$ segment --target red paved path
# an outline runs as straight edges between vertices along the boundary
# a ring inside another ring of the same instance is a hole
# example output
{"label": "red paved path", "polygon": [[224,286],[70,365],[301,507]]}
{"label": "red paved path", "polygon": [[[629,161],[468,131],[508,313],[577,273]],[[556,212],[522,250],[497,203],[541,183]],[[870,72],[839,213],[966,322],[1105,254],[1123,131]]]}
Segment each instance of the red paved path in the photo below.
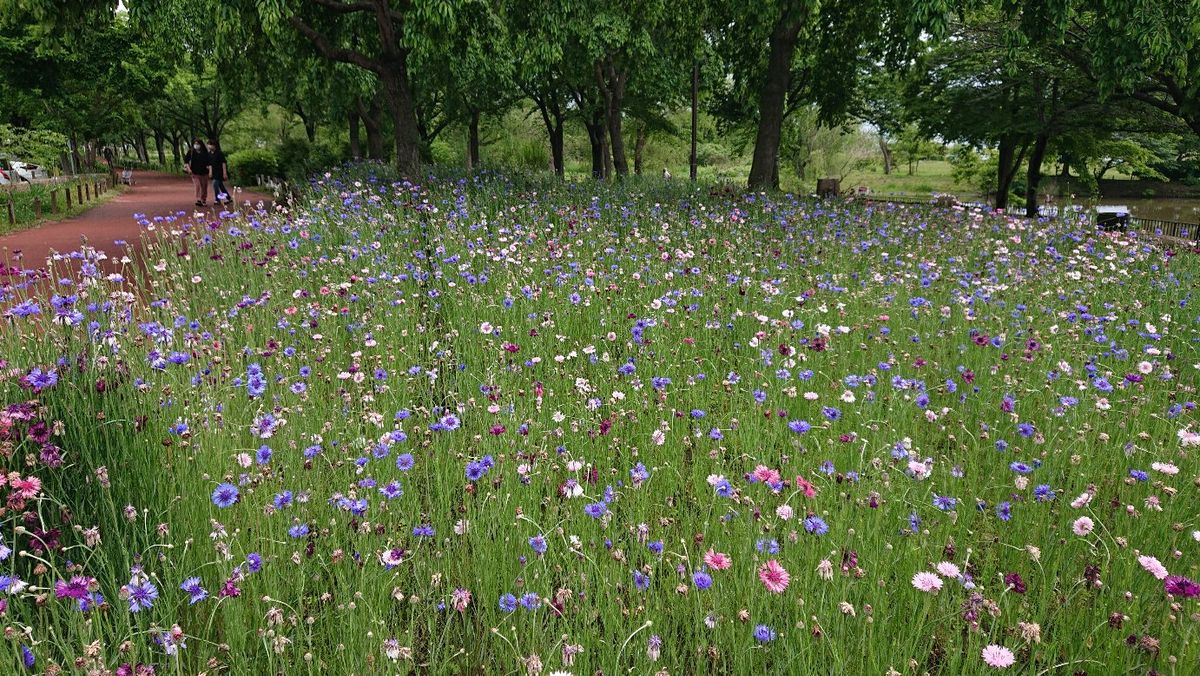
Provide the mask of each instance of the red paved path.
{"label": "red paved path", "polygon": [[[0,264],[7,262],[23,268],[42,268],[51,251],[66,252],[77,250],[83,238],[92,246],[107,253],[110,258],[119,258],[123,250],[113,243],[117,240],[125,240],[131,245],[136,244],[143,229],[134,219],[133,213],[145,214],[147,218],[172,215],[183,210],[187,215],[203,209],[194,206],[194,189],[189,177],[156,172],[140,171],[134,173],[134,185],[104,204],[69,219],[0,237]],[[248,201],[271,200],[263,195],[243,192],[238,194],[239,203],[243,204]],[[205,211],[214,209],[210,204]]]}

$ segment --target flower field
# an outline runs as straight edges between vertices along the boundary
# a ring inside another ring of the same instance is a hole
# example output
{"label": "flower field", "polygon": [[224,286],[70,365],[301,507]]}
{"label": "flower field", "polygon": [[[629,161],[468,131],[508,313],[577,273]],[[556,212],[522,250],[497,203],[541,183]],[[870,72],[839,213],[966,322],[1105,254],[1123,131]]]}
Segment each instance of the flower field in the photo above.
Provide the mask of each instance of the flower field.
{"label": "flower field", "polygon": [[716,673],[1195,673],[1200,659],[1200,567],[1197,283],[1200,257],[1143,238],[1097,234],[1087,222],[1029,222],[966,210],[837,203],[699,189],[683,182],[573,185],[487,174],[409,184],[360,166],[326,173],[297,207],[237,215],[144,219],[145,249],[121,263],[85,250],[58,260],[45,280],[6,266],[0,303],[0,497],[0,617],[4,670],[55,673]]}

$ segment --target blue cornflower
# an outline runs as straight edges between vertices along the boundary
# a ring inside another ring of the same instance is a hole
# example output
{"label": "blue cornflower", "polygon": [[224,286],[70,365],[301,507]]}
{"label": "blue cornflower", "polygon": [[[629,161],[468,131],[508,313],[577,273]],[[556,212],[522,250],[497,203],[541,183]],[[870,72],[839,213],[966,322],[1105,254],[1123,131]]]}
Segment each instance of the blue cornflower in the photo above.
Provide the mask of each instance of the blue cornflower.
{"label": "blue cornflower", "polygon": [[803,523],[805,528],[808,532],[819,536],[827,533],[829,528],[825,521],[819,516],[814,515],[806,518]]}
{"label": "blue cornflower", "polygon": [[533,611],[538,609],[541,605],[541,600],[538,594],[534,592],[528,592],[520,597],[519,602],[520,605],[528,610]]}
{"label": "blue cornflower", "polygon": [[213,504],[220,508],[226,508],[231,506],[238,501],[239,493],[237,486],[227,483],[220,483],[214,490],[211,497]]}
{"label": "blue cornflower", "polygon": [[485,475],[486,469],[479,463],[473,461],[467,465],[465,473],[467,480],[473,483],[477,481]]}
{"label": "blue cornflower", "polygon": [[262,556],[256,552],[249,553],[246,558],[247,566],[251,573],[256,573],[261,570],[263,563]]}
{"label": "blue cornflower", "polygon": [[733,493],[733,488],[726,478],[720,478],[714,486],[716,495],[723,497],[730,497]]}
{"label": "blue cornflower", "polygon": [[506,593],[499,598],[499,609],[507,614],[515,611],[517,603],[516,597],[510,593]]}
{"label": "blue cornflower", "polygon": [[402,487],[399,481],[394,480],[379,489],[380,494],[389,499],[395,499],[401,497],[403,493]]}
{"label": "blue cornflower", "polygon": [[153,605],[154,601],[158,598],[158,591],[155,585],[147,578],[143,578],[139,580],[135,578],[131,580],[127,586],[129,607],[131,613],[137,613],[144,609],[150,609]]}
{"label": "blue cornflower", "polygon": [[842,415],[840,410],[835,407],[823,407],[822,410],[823,415],[830,421],[835,421],[839,419]]}
{"label": "blue cornflower", "polygon": [[949,496],[940,496],[934,493],[933,501],[933,505],[940,510],[945,511],[950,511],[956,509],[957,499]]}
{"label": "blue cornflower", "polygon": [[630,471],[630,476],[635,485],[639,484],[647,480],[651,476],[644,464],[639,462]]}
{"label": "blue cornflower", "polygon": [[435,533],[434,528],[429,524],[423,524],[425,525],[420,525],[413,528],[413,535],[419,537],[432,537]]}
{"label": "blue cornflower", "polygon": [[203,600],[208,597],[208,593],[201,585],[201,579],[198,577],[192,577],[185,580],[180,586],[181,589],[190,595],[189,605],[193,605]]}
{"label": "blue cornflower", "polygon": [[790,420],[788,423],[788,427],[793,433],[801,434],[810,431],[811,427],[810,423],[805,420]]}
{"label": "blue cornflower", "polygon": [[1131,469],[1129,473],[1131,477],[1138,481],[1148,481],[1148,474],[1141,470],[1135,469]]}
{"label": "blue cornflower", "polygon": [[604,516],[607,512],[607,505],[603,502],[597,502],[595,503],[591,503],[585,506],[584,510],[587,515],[593,518],[598,519]]}
{"label": "blue cornflower", "polygon": [[650,576],[639,570],[633,570],[633,582],[636,589],[643,592],[649,588],[651,580]]}
{"label": "blue cornflower", "polygon": [[268,446],[263,444],[256,453],[256,460],[258,464],[263,465],[269,463],[273,456],[273,450]]}
{"label": "blue cornflower", "polygon": [[547,542],[543,535],[539,534],[528,539],[529,545],[537,555],[544,554],[547,550]]}
{"label": "blue cornflower", "polygon": [[398,456],[396,460],[396,465],[399,470],[404,471],[408,471],[412,469],[415,464],[415,461],[411,453],[405,453]]}
{"label": "blue cornflower", "polygon": [[1022,422],[1017,427],[1018,433],[1022,436],[1027,438],[1033,436],[1035,432],[1035,426],[1027,422]]}
{"label": "blue cornflower", "polygon": [[761,643],[767,643],[775,640],[777,634],[772,628],[764,624],[760,624],[755,627],[754,634],[755,639]]}
{"label": "blue cornflower", "polygon": [[1025,474],[1029,473],[1033,471],[1032,467],[1022,462],[1018,461],[1013,461],[1010,465],[1010,470],[1021,474]]}
{"label": "blue cornflower", "polygon": [[309,534],[310,530],[307,523],[301,523],[293,526],[288,530],[289,536],[293,538],[298,539],[305,537]]}
{"label": "blue cornflower", "polygon": [[1050,485],[1046,484],[1042,484],[1035,487],[1033,492],[1036,501],[1041,502],[1053,501],[1056,497],[1056,493],[1052,490]]}
{"label": "blue cornflower", "polygon": [[703,570],[698,570],[693,575],[693,582],[696,588],[702,590],[710,588],[713,583],[711,576]]}
{"label": "blue cornflower", "polygon": [[996,515],[1003,521],[1007,521],[1011,519],[1011,502],[1005,501],[998,504],[995,509]]}

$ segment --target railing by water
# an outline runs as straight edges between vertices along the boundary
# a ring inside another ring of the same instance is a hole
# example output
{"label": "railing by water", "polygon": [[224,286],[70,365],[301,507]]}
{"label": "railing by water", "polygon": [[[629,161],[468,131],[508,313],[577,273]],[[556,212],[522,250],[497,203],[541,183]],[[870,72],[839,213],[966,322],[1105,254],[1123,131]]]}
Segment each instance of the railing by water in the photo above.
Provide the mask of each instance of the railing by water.
{"label": "railing by water", "polygon": [[[1161,239],[1200,243],[1200,224],[1138,217],[1130,213],[1129,222],[1131,227],[1141,233]],[[868,195],[852,195],[851,199],[866,202],[938,207],[953,206],[947,201],[946,196],[886,195],[866,194]],[[1064,212],[1078,214],[1085,213],[1082,206],[1061,207],[1050,205],[1039,206],[1039,218],[1057,219]],[[1007,215],[1025,217],[1026,210],[1022,207],[1008,207],[1005,212]],[[993,210],[989,205],[980,203],[956,203],[956,205],[966,207],[980,207],[986,210]]]}

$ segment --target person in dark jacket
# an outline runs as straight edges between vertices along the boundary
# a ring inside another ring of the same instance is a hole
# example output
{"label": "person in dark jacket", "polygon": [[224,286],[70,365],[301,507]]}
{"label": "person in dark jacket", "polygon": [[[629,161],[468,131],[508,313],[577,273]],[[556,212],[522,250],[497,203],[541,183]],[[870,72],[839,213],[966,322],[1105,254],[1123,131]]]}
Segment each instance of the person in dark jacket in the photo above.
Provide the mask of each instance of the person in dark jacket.
{"label": "person in dark jacket", "polygon": [[228,178],[228,166],[224,155],[219,143],[216,139],[210,139],[208,143],[209,165],[209,174],[212,184],[214,203],[232,203],[232,197],[228,192],[224,183]]}
{"label": "person in dark jacket", "polygon": [[184,158],[186,172],[191,176],[195,188],[196,206],[205,206],[207,202],[207,197],[209,174],[209,157],[206,147],[200,139],[196,138]]}

